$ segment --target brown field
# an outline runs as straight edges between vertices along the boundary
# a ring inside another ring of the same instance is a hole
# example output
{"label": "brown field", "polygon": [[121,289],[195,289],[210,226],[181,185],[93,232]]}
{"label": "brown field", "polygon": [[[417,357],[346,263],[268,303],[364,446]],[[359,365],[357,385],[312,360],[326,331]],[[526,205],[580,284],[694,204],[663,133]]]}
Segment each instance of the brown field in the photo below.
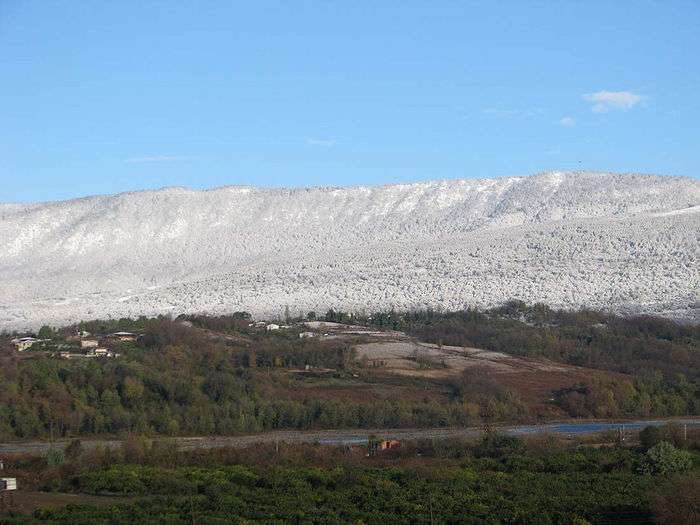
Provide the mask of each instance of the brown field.
{"label": "brown field", "polygon": [[285,383],[280,382],[264,386],[265,396],[274,399],[287,399],[301,401],[317,399],[338,399],[356,402],[370,402],[394,399],[400,399],[406,401],[419,401],[427,399],[440,402],[445,401],[450,390],[443,384],[437,383],[426,390],[425,381],[419,383],[412,378],[399,376],[387,377],[377,373],[373,370],[359,371],[356,378],[346,373],[344,378],[300,377],[295,374],[293,378]]}
{"label": "brown field", "polygon": [[[316,340],[333,348],[343,344],[355,350],[358,368],[344,371],[318,368],[304,369],[269,370],[264,373],[274,375],[275,381],[260,382],[263,396],[272,399],[288,399],[297,401],[338,399],[366,403],[388,400],[447,402],[454,391],[452,384],[467,371],[472,370],[498,384],[517,392],[523,402],[531,408],[533,414],[539,417],[561,417],[565,414],[550,401],[554,392],[588,380],[595,375],[622,377],[622,375],[558,363],[541,358],[529,358],[476,348],[432,344],[419,341],[403,332],[390,330],[380,330],[363,326],[320,321],[299,322],[298,327],[314,333]],[[250,339],[205,329],[200,329],[213,339],[248,346],[252,343]]]}
{"label": "brown field", "polygon": [[83,494],[50,492],[15,491],[10,498],[9,505],[4,510],[24,513],[29,514],[40,508],[52,509],[61,508],[67,505],[81,505],[108,506],[123,503],[127,503],[133,501],[133,497],[96,496]]}
{"label": "brown field", "polygon": [[592,374],[600,374],[604,372],[556,363],[543,359],[526,358],[472,348],[443,346],[407,341],[375,342],[357,345],[358,358],[371,366],[376,363],[380,365],[376,371],[389,375],[396,375],[436,381],[449,381],[457,378],[467,370],[474,369],[498,383],[519,393],[522,400],[529,405],[540,415],[561,416],[561,411],[549,402],[553,392],[590,379]]}
{"label": "brown field", "polygon": [[527,372],[567,372],[570,367],[541,359],[533,359],[514,356],[502,353],[467,347],[443,346],[407,340],[365,343],[356,346],[357,358],[370,364],[379,363],[383,368],[396,374],[438,379],[454,377],[469,368],[476,368],[495,374],[509,374]]}
{"label": "brown field", "polygon": [[561,411],[549,402],[553,392],[590,379],[592,375],[620,375],[562,364],[540,358],[528,358],[475,348],[438,345],[420,342],[401,332],[394,331],[378,332],[364,327],[332,323],[316,322],[306,323],[307,327],[317,331],[321,340],[346,341],[355,348],[357,360],[361,366],[356,384],[339,387],[321,383],[296,385],[289,393],[297,399],[304,399],[308,397],[332,397],[339,396],[358,401],[368,401],[393,397],[403,399],[444,399],[449,393],[448,383],[457,379],[468,370],[477,370],[497,383],[517,391],[524,402],[530,405],[539,415],[562,416]]}

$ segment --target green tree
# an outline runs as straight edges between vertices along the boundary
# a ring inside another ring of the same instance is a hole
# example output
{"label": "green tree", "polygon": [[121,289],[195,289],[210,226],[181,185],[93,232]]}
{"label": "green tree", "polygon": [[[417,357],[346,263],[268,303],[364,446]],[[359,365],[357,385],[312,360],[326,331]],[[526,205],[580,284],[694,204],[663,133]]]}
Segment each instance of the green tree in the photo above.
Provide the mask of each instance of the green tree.
{"label": "green tree", "polygon": [[640,443],[642,447],[645,451],[655,446],[662,441],[663,436],[661,429],[657,426],[651,426],[651,425],[644,428],[639,434]]}
{"label": "green tree", "polygon": [[659,474],[664,475],[676,472],[681,472],[689,470],[692,466],[692,457],[688,451],[678,449],[668,442],[662,441],[647,451],[644,456],[639,466],[639,471],[644,474]]}
{"label": "green tree", "polygon": [[58,467],[64,464],[65,460],[65,456],[63,451],[59,449],[51,449],[46,452],[44,458],[48,467]]}
{"label": "green tree", "polygon": [[144,393],[144,385],[139,379],[131,377],[126,377],[124,380],[122,385],[121,396],[127,406],[132,407],[136,406],[141,399]]}
{"label": "green tree", "polygon": [[53,338],[55,333],[53,329],[49,326],[45,325],[40,328],[40,329],[37,334],[40,339],[49,339]]}

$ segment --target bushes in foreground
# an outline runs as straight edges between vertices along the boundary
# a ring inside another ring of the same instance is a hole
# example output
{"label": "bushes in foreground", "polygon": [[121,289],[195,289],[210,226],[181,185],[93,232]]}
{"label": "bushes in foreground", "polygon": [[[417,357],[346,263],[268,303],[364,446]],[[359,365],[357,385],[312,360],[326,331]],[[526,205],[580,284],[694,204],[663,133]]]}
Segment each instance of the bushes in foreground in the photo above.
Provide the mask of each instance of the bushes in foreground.
{"label": "bushes in foreground", "polygon": [[367,456],[363,450],[307,445],[259,445],[246,449],[178,451],[163,447],[161,442],[134,437],[119,450],[85,450],[75,444],[62,465],[42,468],[53,489],[96,495],[125,495],[124,503],[105,508],[72,505],[62,509],[36,511],[33,516],[0,516],[1,524],[196,523],[469,523],[572,523],[651,523],[654,515],[665,523],[694,523],[686,518],[695,514],[699,458],[689,442],[687,452],[664,441],[645,451],[642,447],[588,447],[553,436],[526,439],[489,432],[479,440],[426,440],[404,443],[398,448]]}

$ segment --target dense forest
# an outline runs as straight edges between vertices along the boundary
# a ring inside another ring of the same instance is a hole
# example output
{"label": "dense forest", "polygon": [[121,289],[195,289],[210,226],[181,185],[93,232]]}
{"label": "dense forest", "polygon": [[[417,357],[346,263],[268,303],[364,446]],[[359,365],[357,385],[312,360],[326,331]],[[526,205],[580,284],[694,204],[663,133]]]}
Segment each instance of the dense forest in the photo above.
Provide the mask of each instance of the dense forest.
{"label": "dense forest", "polygon": [[[458,404],[443,404],[427,399],[405,401],[397,398],[376,402],[357,402],[337,397],[297,400],[284,395],[295,387],[285,371],[309,365],[333,368],[341,381],[346,377],[356,381],[345,369],[353,365],[352,349],[343,344],[322,343],[315,339],[300,339],[296,333],[269,333],[251,331],[246,320],[226,320],[227,331],[245,337],[224,341],[210,338],[209,333],[168,318],[82,323],[78,328],[106,332],[116,329],[140,331],[144,335],[137,342],[115,343],[121,356],[117,359],[66,360],[31,355],[33,350],[19,355],[6,350],[0,364],[3,388],[0,392],[0,438],[51,437],[138,432],[170,435],[183,434],[227,434],[284,428],[291,429],[354,427],[431,426],[468,423],[468,417]],[[64,333],[75,331],[73,326]]]}
{"label": "dense forest", "polygon": [[52,510],[39,508],[30,515],[17,512],[0,515],[1,524],[190,523],[454,523],[475,524],[494,523],[583,524],[590,523],[697,523],[700,457],[697,437],[685,439],[671,428],[648,427],[640,435],[639,443],[600,447],[553,437],[525,439],[489,432],[477,441],[458,440],[405,442],[398,448],[366,455],[370,446],[338,447],[303,445],[258,445],[251,449],[232,449],[181,451],[158,441],[132,436],[118,449],[85,449],[75,440],[64,453],[54,451],[41,458],[13,458],[7,473],[20,476],[23,485],[46,491],[72,492],[76,494],[122,496],[121,500],[99,508],[86,503]]}
{"label": "dense forest", "polygon": [[[0,439],[139,433],[173,435],[249,433],[274,429],[419,427],[479,424],[486,421],[532,421],[537,415],[516,390],[474,373],[441,382],[388,378],[362,366],[349,342],[298,337],[302,327],[282,331],[272,332],[256,329],[247,314],[241,312],[227,316],[185,316],[175,319],[161,317],[87,322],[59,329],[44,327],[41,332],[57,349],[79,329],[102,334],[125,329],[141,335],[136,341],[111,343],[119,359],[56,359],[51,347],[19,353],[12,349],[9,333],[0,337]],[[371,315],[352,315],[332,310],[321,316],[311,312],[303,317],[405,331],[416,338],[443,345],[471,346],[518,355],[535,356],[601,371],[586,380],[551,393],[551,405],[564,417],[625,417],[695,415],[700,414],[700,328],[648,317],[624,318],[591,311],[564,312],[512,302],[494,310],[441,313],[432,311],[406,313],[382,312]],[[333,371],[322,378],[290,373],[308,367]],[[361,387],[381,393],[366,399],[346,395]]]}

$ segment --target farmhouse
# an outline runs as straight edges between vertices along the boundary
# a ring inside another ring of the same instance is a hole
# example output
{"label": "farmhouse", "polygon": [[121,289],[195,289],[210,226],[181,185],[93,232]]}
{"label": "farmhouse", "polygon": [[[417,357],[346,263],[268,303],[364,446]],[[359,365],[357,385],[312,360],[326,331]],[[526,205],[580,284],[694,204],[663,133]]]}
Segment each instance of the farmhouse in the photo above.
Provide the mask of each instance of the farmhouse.
{"label": "farmhouse", "polygon": [[136,341],[137,335],[133,333],[129,332],[125,332],[121,331],[122,332],[117,332],[107,335],[107,339],[116,340],[126,342]]}
{"label": "farmhouse", "polygon": [[120,356],[120,354],[115,352],[110,351],[106,348],[89,348],[86,353],[72,353],[67,351],[63,351],[59,352],[59,357],[64,359],[85,358],[91,358],[104,357],[111,358]]}
{"label": "farmhouse", "polygon": [[16,478],[0,478],[0,491],[10,491],[17,490],[17,483]]}
{"label": "farmhouse", "polygon": [[401,442],[398,440],[384,440],[379,443],[379,449],[382,450],[388,450],[397,448],[401,446]]}
{"label": "farmhouse", "polygon": [[32,337],[25,337],[23,338],[14,339],[10,342],[16,347],[17,351],[24,351],[32,347],[36,343],[49,341],[44,339],[39,339]]}
{"label": "farmhouse", "polygon": [[266,325],[266,330],[269,331],[279,330],[280,328],[280,326],[276,324],[272,323]]}

